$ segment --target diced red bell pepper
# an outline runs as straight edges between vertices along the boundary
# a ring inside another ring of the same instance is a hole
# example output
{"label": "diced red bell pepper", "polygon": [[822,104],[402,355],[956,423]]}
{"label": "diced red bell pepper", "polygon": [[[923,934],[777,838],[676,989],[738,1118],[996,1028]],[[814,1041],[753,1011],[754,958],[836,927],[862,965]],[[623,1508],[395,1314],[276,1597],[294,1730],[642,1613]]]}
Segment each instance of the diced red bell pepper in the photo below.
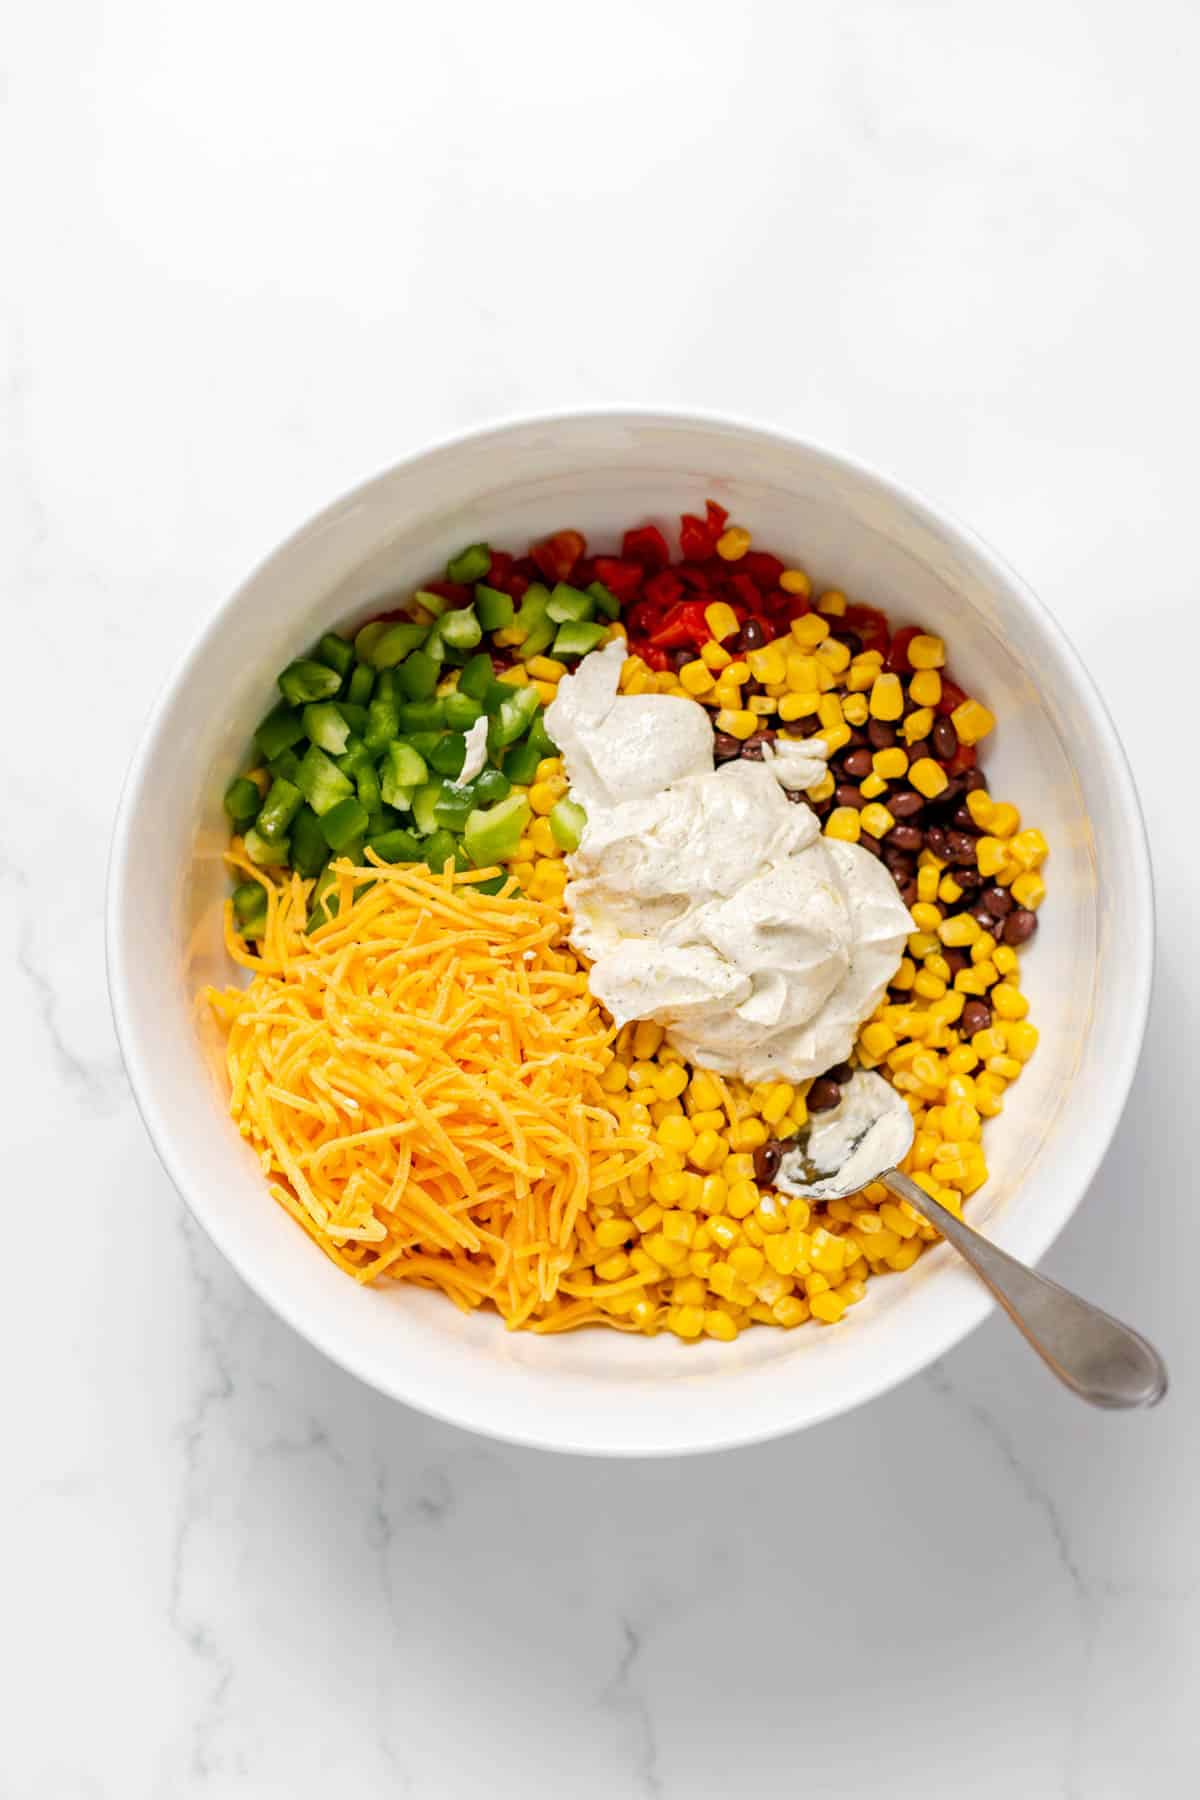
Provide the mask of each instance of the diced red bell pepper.
{"label": "diced red bell pepper", "polygon": [[647,580],[644,587],[644,596],[647,601],[667,609],[675,605],[680,599],[685,590],[683,581],[674,570],[668,569],[659,572]]}
{"label": "diced red bell pepper", "polygon": [[640,594],[643,579],[643,569],[639,563],[598,555],[595,559],[595,575],[624,605],[632,601]]}
{"label": "diced red bell pepper", "polygon": [[701,601],[681,602],[671,609],[651,637],[651,643],[655,648],[666,650],[694,645],[698,648],[711,639],[712,633],[705,618],[705,603]]}
{"label": "diced red bell pepper", "polygon": [[778,590],[779,578],[786,566],[780,559],[766,552],[750,550],[739,560],[738,571],[748,574],[765,595]]}
{"label": "diced red bell pepper", "polygon": [[762,610],[760,593],[756,584],[749,575],[735,573],[727,583],[732,595],[741,606],[753,612]]}
{"label": "diced red bell pepper", "polygon": [[947,773],[951,778],[959,776],[976,767],[977,751],[975,746],[960,743],[953,754],[944,765]]}
{"label": "diced red bell pepper", "polygon": [[657,672],[665,671],[669,665],[669,657],[667,651],[652,644],[645,644],[638,649],[637,653],[648,666]]}
{"label": "diced red bell pepper", "polygon": [[530,553],[544,579],[549,582],[569,581],[576,564],[586,551],[586,541],[582,534],[573,530],[564,530],[552,534],[545,539],[531,546]]}
{"label": "diced red bell pepper", "polygon": [[507,577],[504,590],[515,600],[521,600],[531,584],[528,578],[520,574],[512,573]]}
{"label": "diced red bell pepper", "polygon": [[645,569],[653,571],[666,568],[670,561],[669,547],[662,533],[657,526],[650,524],[626,531],[622,543],[622,559],[640,564]]}
{"label": "diced red bell pepper", "polygon": [[662,610],[646,600],[635,602],[626,615],[627,628],[631,639],[639,638],[648,640],[663,624]]}
{"label": "diced red bell pepper", "polygon": [[864,650],[875,650],[886,656],[889,644],[890,630],[886,615],[876,608],[861,603],[850,602],[841,621],[846,629],[852,631],[861,639]]}
{"label": "diced red bell pepper", "polygon": [[424,584],[425,590],[430,592],[445,600],[454,606],[465,606],[473,600],[473,589],[465,585],[445,580],[432,580]]}
{"label": "diced red bell pepper", "polygon": [[683,562],[675,566],[675,571],[688,589],[707,593],[712,585],[707,570],[697,564]]}
{"label": "diced red bell pepper", "polygon": [[594,558],[584,556],[576,563],[572,577],[572,584],[578,588],[586,589],[597,578]]}
{"label": "diced red bell pepper", "polygon": [[507,591],[506,584],[515,560],[513,554],[498,550],[492,550],[490,554],[491,558],[487,580],[487,584]]}
{"label": "diced red bell pepper", "polygon": [[885,660],[885,667],[890,673],[904,674],[911,672],[908,650],[913,639],[921,634],[921,626],[906,626],[895,631],[891,636]]}
{"label": "diced red bell pepper", "polygon": [[723,530],[728,517],[728,511],[710,499],[706,501],[706,517],[702,519],[695,515],[685,514],[681,516],[681,553],[684,559],[701,563],[714,555],[716,543]]}
{"label": "diced red bell pepper", "polygon": [[782,613],[789,623],[794,620],[804,616],[811,610],[811,604],[809,599],[802,595],[787,595],[788,604]]}
{"label": "diced red bell pepper", "polygon": [[942,694],[935,710],[940,716],[948,716],[967,699],[966,693],[942,671]]}

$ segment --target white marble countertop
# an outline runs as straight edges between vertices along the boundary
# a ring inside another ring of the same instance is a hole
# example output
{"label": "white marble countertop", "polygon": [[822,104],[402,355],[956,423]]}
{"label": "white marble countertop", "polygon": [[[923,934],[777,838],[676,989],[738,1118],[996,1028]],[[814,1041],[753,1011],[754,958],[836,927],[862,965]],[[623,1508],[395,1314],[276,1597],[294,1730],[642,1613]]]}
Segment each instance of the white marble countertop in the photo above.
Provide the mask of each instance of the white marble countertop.
{"label": "white marble countertop", "polygon": [[[8,253],[0,307],[0,563],[6,679],[0,874],[8,1259],[0,1332],[6,1374],[0,1792],[7,1800],[347,1794],[457,1800],[529,1793],[718,1800],[742,1794],[1111,1800],[1196,1793],[1200,1577],[1195,1174],[1189,1163],[1197,1054],[1196,550],[1198,14],[1186,1],[1018,0],[1002,9],[845,0],[721,9],[663,0],[411,7],[116,3],[23,10],[0,55]],[[589,1464],[494,1446],[395,1408],[334,1369],[265,1312],[188,1222],[143,1133],[120,1071],[105,1000],[100,900],[117,787],[154,688],[209,609],[259,556],[330,496],[426,441],[499,413],[621,399],[710,407],[775,421],[890,468],[970,520],[1032,580],[1081,648],[1118,720],[1143,790],[1159,880],[1161,969],[1141,1076],[1103,1173],[1046,1266],[1154,1334],[1172,1365],[1174,1395],[1152,1416],[1099,1417],[1066,1399],[996,1319],[928,1374],[852,1417],[761,1449],[680,1464]]]}

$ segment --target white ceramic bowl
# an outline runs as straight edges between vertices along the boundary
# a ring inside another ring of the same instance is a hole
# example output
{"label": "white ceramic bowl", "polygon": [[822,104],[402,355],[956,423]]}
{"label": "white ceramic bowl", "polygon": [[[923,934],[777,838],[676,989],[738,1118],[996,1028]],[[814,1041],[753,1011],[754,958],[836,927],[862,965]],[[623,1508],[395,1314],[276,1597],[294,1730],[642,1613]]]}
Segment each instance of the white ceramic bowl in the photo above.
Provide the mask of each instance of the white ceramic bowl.
{"label": "white ceramic bowl", "polygon": [[468,1429],[548,1449],[617,1454],[679,1454],[756,1441],[828,1418],[879,1394],[953,1346],[989,1309],[985,1291],[943,1245],[901,1278],[872,1281],[866,1300],[836,1329],[749,1330],[732,1346],[588,1331],[548,1338],[506,1333],[494,1317],[464,1317],[438,1296],[402,1289],[372,1292],[345,1280],[267,1196],[257,1165],[229,1122],[215,1048],[194,1002],[203,984],[232,979],[219,929],[226,830],[221,797],[273,695],[275,672],[327,627],[353,623],[387,596],[406,594],[464,543],[483,539],[514,548],[561,525],[580,528],[599,546],[648,516],[674,531],[679,513],[715,496],[769,548],[805,566],[816,579],[945,634],[957,677],[991,706],[1000,721],[987,761],[994,792],[1016,802],[1051,840],[1050,894],[1024,975],[1042,1045],[986,1139],[992,1179],[970,1207],[972,1221],[1023,1260],[1036,1261],[1080,1202],[1121,1113],[1141,1045],[1152,974],[1153,906],[1148,857],[1135,790],[1116,734],[1091,681],[1053,620],[1022,582],[975,537],[890,480],[802,441],[718,419],[618,411],[516,422],[469,435],[413,458],[334,504],[281,547],[218,612],[166,686],[129,774],[116,825],[108,901],[109,971],[115,1019],[130,1079],[155,1146],[182,1196],[248,1284],[304,1337],[379,1390]]}

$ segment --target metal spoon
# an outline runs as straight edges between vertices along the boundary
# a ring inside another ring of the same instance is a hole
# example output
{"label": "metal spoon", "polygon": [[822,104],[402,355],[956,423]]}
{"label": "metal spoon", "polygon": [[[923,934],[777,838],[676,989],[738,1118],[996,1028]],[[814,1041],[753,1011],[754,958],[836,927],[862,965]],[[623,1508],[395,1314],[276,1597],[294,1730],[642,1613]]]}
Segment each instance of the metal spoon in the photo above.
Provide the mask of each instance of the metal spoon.
{"label": "metal spoon", "polygon": [[[873,1120],[850,1142],[854,1163],[851,1179],[842,1181],[851,1157],[842,1158],[842,1169],[831,1172],[808,1157],[809,1137],[828,1115],[817,1115],[797,1138],[787,1142],[776,1183],[784,1192],[824,1199],[846,1198],[875,1179],[899,1199],[908,1201],[966,1259],[1050,1370],[1084,1401],[1109,1410],[1157,1405],[1167,1391],[1168,1377],[1162,1357],[1138,1332],[1021,1263],[973,1230],[894,1166],[871,1167],[871,1136],[879,1121]],[[895,1127],[887,1140],[876,1134],[886,1158],[899,1162],[912,1144],[912,1116],[907,1117],[907,1143],[899,1149]]]}

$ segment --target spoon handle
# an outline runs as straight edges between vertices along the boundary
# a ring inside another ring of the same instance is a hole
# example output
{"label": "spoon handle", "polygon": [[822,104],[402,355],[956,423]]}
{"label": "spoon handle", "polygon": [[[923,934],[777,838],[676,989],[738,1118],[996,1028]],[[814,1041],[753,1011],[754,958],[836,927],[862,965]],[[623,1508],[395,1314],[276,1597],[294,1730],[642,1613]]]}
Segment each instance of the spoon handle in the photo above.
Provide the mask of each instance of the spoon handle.
{"label": "spoon handle", "polygon": [[1163,1398],[1169,1381],[1161,1356],[1142,1336],[1103,1311],[1028,1268],[962,1222],[900,1171],[889,1170],[877,1177],[896,1197],[906,1200],[946,1238],[970,1264],[1042,1359],[1061,1381],[1091,1405],[1111,1409],[1151,1406]]}

